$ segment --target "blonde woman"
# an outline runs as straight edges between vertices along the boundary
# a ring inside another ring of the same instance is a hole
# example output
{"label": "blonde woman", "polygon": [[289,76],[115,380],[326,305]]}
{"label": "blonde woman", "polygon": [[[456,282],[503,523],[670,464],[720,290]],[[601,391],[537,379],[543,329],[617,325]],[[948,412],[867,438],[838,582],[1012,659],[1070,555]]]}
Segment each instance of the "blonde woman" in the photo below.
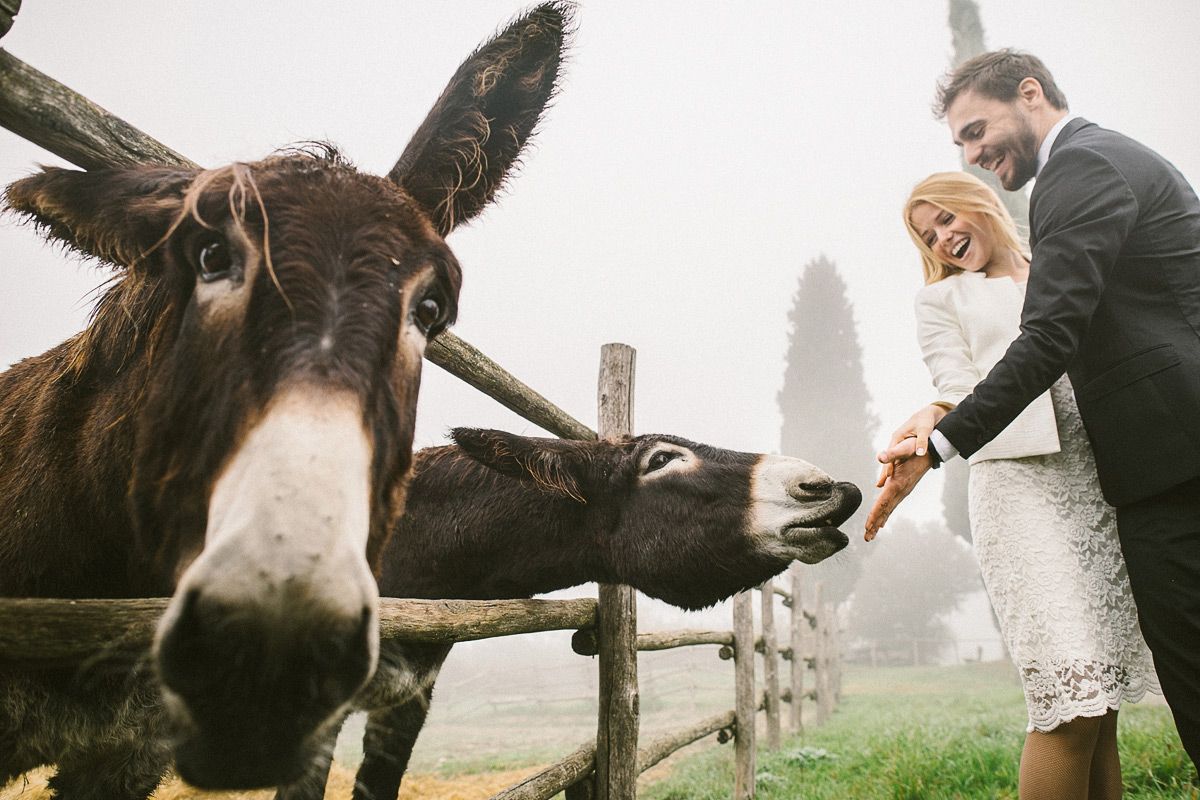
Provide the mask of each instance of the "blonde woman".
{"label": "blonde woman", "polygon": [[[983,578],[1010,653],[1020,673],[1029,716],[1020,769],[1020,799],[1119,799],[1122,789],[1116,738],[1118,709],[1123,701],[1137,701],[1149,688],[1158,691],[1148,649],[1143,641],[1117,536],[1115,512],[1101,497],[1093,456],[1065,375],[997,437],[970,458],[969,509],[974,543]],[[925,283],[915,302],[920,347],[936,388],[938,404],[953,409],[992,368],[1017,336],[1029,264],[1011,217],[991,188],[966,172],[936,173],[915,186],[904,208],[904,223],[923,260]]]}

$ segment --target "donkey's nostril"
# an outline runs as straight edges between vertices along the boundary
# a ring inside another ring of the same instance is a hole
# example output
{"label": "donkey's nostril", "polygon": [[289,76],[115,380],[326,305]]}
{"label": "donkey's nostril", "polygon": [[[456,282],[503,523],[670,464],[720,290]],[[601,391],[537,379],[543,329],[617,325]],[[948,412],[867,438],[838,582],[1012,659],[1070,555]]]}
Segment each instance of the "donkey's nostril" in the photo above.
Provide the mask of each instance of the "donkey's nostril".
{"label": "donkey's nostril", "polygon": [[796,499],[803,500],[826,499],[832,495],[833,485],[831,481],[807,481],[794,484],[790,493]]}
{"label": "donkey's nostril", "polygon": [[193,587],[183,596],[182,607],[170,627],[166,629],[159,646],[159,657],[158,661],[161,677],[166,685],[179,692],[199,691],[219,681],[224,672],[222,660],[214,657],[212,647],[213,633],[205,618],[211,610],[203,607],[205,601],[199,589]]}
{"label": "donkey's nostril", "polygon": [[197,607],[200,599],[200,590],[197,588],[189,588],[185,594],[183,600],[182,607],[179,614],[177,625],[184,626],[196,624]]}

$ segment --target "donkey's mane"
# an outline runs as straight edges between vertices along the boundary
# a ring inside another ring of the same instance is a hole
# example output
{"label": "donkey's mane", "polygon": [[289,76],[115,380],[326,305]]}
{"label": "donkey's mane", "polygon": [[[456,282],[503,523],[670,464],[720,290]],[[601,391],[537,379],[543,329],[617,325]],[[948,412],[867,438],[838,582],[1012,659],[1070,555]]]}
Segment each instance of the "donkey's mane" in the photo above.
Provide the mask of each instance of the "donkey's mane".
{"label": "donkey's mane", "polygon": [[162,339],[162,327],[170,323],[170,289],[163,281],[137,273],[122,273],[114,276],[97,290],[100,296],[91,314],[87,327],[64,344],[65,354],[57,379],[72,382],[83,380],[91,370],[101,369],[114,375],[122,373],[127,366],[133,363],[138,352],[149,343]]}

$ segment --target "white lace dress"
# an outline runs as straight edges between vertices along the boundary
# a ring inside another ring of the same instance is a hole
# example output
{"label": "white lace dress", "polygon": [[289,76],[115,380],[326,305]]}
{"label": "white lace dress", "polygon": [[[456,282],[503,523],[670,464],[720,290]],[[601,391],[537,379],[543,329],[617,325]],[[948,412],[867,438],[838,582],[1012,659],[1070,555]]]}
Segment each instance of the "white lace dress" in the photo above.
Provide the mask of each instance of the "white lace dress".
{"label": "white lace dress", "polygon": [[1058,453],[1014,459],[983,460],[970,467],[969,507],[973,538],[984,581],[1012,658],[1020,672],[1029,713],[1028,731],[1048,731],[1076,717],[1101,715],[1125,701],[1135,702],[1149,690],[1160,694],[1149,651],[1141,635],[1117,534],[1115,512],[1102,499],[1090,446],[1078,413],[1070,383],[1065,376],[1050,390],[1063,449]]}

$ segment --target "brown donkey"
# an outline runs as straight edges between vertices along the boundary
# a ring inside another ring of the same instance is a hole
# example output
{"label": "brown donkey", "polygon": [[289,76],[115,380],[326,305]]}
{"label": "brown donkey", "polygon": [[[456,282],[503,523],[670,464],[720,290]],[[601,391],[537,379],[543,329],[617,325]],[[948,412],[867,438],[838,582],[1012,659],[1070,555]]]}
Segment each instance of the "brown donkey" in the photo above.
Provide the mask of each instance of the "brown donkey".
{"label": "brown donkey", "polygon": [[[413,498],[385,551],[379,589],[386,596],[482,599],[522,598],[591,581],[623,583],[681,608],[696,609],[721,601],[784,570],[794,560],[815,564],[843,549],[849,540],[838,528],[861,504],[860,491],[800,459],[731,451],[663,435],[645,435],[617,442],[571,442],[523,437],[497,431],[459,429],[453,434],[458,446],[422,450],[416,456],[412,482]],[[355,800],[394,800],[426,715],[435,679],[450,647],[387,641],[382,647],[379,671],[357,703],[370,712],[354,794]],[[279,791],[276,800],[321,800],[326,771],[314,770],[307,780]]]}
{"label": "brown donkey", "polygon": [[[415,456],[409,502],[386,547],[379,585],[382,594],[407,597],[496,599],[525,597],[594,580],[625,583],[680,607],[692,609],[710,605],[785,569],[794,560],[815,564],[844,548],[848,538],[837,529],[861,504],[859,490],[798,459],[730,451],[664,435],[647,435],[616,442],[571,442],[523,437],[496,431],[455,430],[456,446],[420,450]],[[354,797],[358,800],[394,800],[429,705],[435,679],[451,647],[390,641],[381,644],[378,672],[353,702],[370,713]],[[142,800],[169,765],[167,754],[99,748],[93,735],[91,772],[80,776],[81,759],[61,764],[57,777],[130,787],[118,800]],[[147,682],[126,684],[127,695],[107,697],[109,727],[102,736],[112,743],[161,740],[166,723]],[[278,789],[279,800],[319,800],[323,797],[336,731],[336,724],[300,779]]]}
{"label": "brown donkey", "polygon": [[[329,148],[318,147],[209,171],[144,166],[83,172],[51,168],[8,187],[7,204],[34,221],[50,238],[122,269],[84,333],[0,375],[0,596],[84,597],[173,596],[158,630],[153,661],[164,691],[178,771],[190,782],[212,788],[278,785],[293,781],[309,767],[316,748],[375,670],[378,654],[376,569],[394,519],[403,511],[423,348],[455,315],[461,271],[442,237],[490,203],[554,92],[564,39],[565,9],[557,3],[539,7],[512,24],[463,63],[386,179],[359,173]],[[0,672],[0,784],[43,762],[61,765],[52,788],[65,799],[143,796],[154,786],[105,781],[112,757],[161,761],[164,751],[154,739],[105,740],[95,735],[129,709],[125,676],[94,670],[87,674],[64,670],[32,676]]]}

